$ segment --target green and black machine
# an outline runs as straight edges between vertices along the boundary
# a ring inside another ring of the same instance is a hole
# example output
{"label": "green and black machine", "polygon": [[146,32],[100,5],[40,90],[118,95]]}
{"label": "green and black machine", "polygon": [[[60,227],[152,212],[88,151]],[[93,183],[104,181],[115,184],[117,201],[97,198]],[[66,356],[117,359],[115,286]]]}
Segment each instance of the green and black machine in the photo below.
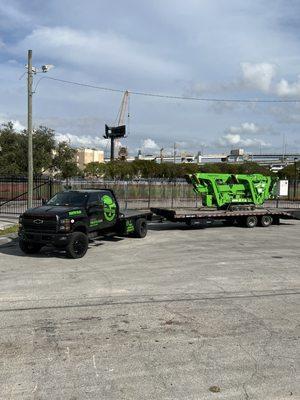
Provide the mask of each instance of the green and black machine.
{"label": "green and black machine", "polygon": [[228,208],[232,206],[260,206],[268,199],[275,197],[276,179],[269,176],[265,176],[261,174],[233,174],[211,173],[196,173],[185,176],[189,184],[193,184],[194,192],[201,195],[204,207],[216,207],[220,209]]}

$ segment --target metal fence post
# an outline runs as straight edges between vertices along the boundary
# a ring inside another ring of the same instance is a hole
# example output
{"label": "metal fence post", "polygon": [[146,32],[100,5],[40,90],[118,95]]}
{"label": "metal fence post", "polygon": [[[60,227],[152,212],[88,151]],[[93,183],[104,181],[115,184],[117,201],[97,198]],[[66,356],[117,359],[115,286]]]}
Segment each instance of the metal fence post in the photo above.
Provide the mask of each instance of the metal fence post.
{"label": "metal fence post", "polygon": [[127,204],[128,188],[128,184],[125,180],[124,185],[124,197],[125,209],[126,211],[128,206]]}
{"label": "metal fence post", "polygon": [[50,178],[49,183],[49,198],[52,198],[53,196],[53,182],[52,178]]}
{"label": "metal fence post", "polygon": [[151,181],[149,178],[148,183],[148,209],[150,209],[151,199]]}

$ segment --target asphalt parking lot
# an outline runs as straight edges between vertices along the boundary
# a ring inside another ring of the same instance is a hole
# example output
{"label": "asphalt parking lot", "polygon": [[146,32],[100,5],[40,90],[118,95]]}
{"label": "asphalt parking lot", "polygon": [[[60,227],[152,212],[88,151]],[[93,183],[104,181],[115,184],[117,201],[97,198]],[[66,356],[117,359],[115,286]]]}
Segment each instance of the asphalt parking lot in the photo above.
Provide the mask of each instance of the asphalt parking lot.
{"label": "asphalt parking lot", "polygon": [[191,229],[184,226],[167,224],[154,224],[145,239],[113,239],[92,243],[86,256],[79,260],[65,259],[63,254],[51,252],[47,247],[37,256],[23,256],[15,241],[0,240],[0,286],[1,338],[0,399],[9,399],[107,399],[111,400],[130,399],[188,400],[219,399],[300,399],[299,367],[300,241],[300,221],[286,221],[285,224],[268,228],[212,227],[205,229]]}

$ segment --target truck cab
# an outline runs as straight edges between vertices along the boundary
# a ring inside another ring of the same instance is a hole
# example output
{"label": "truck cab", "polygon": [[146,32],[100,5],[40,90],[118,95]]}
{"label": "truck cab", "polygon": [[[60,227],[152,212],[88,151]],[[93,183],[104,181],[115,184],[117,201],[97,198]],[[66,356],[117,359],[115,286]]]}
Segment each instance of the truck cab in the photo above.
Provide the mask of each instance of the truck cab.
{"label": "truck cab", "polygon": [[146,236],[147,232],[147,220],[151,219],[151,212],[143,212],[135,211],[124,213],[120,211],[118,202],[113,191],[109,189],[93,189],[89,190],[74,190],[59,192],[41,206],[28,210],[19,217],[19,244],[22,251],[27,254],[32,254],[36,253],[45,245],[52,245],[55,247],[66,250],[68,257],[73,258],[79,258],[84,256],[88,248],[89,239],[107,235],[114,235],[124,236],[128,235],[142,238]]}

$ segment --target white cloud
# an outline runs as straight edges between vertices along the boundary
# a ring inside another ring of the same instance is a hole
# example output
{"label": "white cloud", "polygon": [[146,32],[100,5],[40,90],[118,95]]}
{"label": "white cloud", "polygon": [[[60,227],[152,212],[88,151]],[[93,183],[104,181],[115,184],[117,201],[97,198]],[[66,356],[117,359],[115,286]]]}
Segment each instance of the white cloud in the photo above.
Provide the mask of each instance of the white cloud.
{"label": "white cloud", "polygon": [[300,94],[300,76],[298,76],[298,80],[292,83],[289,83],[286,79],[282,79],[276,86],[276,92],[278,95],[279,96],[285,97],[290,96],[299,96]]}
{"label": "white cloud", "polygon": [[231,146],[235,146],[240,147],[238,146],[247,147],[251,147],[255,146],[268,147],[271,145],[260,139],[254,138],[242,138],[239,134],[235,134],[229,133],[220,138],[219,140],[219,144],[223,146],[229,145]]}
{"label": "white cloud", "polygon": [[108,140],[100,137],[98,137],[87,135],[76,135],[68,133],[57,133],[56,136],[56,140],[59,142],[65,141],[69,143],[73,146],[75,147],[96,148],[105,148],[108,144]]}
{"label": "white cloud", "polygon": [[242,123],[238,126],[232,126],[228,129],[229,133],[234,134],[255,134],[261,132],[263,129],[254,123],[252,122],[246,122]]}
{"label": "white cloud", "polygon": [[148,138],[144,140],[143,140],[142,144],[142,148],[146,150],[158,150],[159,148],[158,144],[153,140],[149,138]]}
{"label": "white cloud", "polygon": [[86,31],[72,29],[67,27],[39,27],[33,31],[14,47],[13,52],[16,53],[24,52],[27,48],[34,48],[35,52],[39,54],[39,57],[49,58],[49,54],[53,56],[57,59],[57,65],[65,62],[86,67],[93,71],[107,66],[120,69],[120,65],[124,71],[133,71],[138,74],[171,75],[179,77],[181,70],[181,66],[159,56],[154,54],[147,46],[124,36],[113,32]]}
{"label": "white cloud", "polygon": [[22,131],[27,128],[18,120],[14,120],[3,117],[1,118],[0,116],[0,125],[5,124],[9,122],[12,122],[15,130],[17,132],[22,132]]}
{"label": "white cloud", "polygon": [[246,62],[241,63],[242,73],[242,77],[244,85],[250,88],[256,89],[260,90],[264,92],[269,92],[271,87],[272,81],[276,74],[276,69],[275,65],[266,62],[260,63],[255,63],[257,64]]}
{"label": "white cloud", "polygon": [[27,128],[21,123],[21,122],[17,120],[13,120],[12,122],[14,126],[14,129],[18,132],[20,132],[24,130],[25,129]]}

